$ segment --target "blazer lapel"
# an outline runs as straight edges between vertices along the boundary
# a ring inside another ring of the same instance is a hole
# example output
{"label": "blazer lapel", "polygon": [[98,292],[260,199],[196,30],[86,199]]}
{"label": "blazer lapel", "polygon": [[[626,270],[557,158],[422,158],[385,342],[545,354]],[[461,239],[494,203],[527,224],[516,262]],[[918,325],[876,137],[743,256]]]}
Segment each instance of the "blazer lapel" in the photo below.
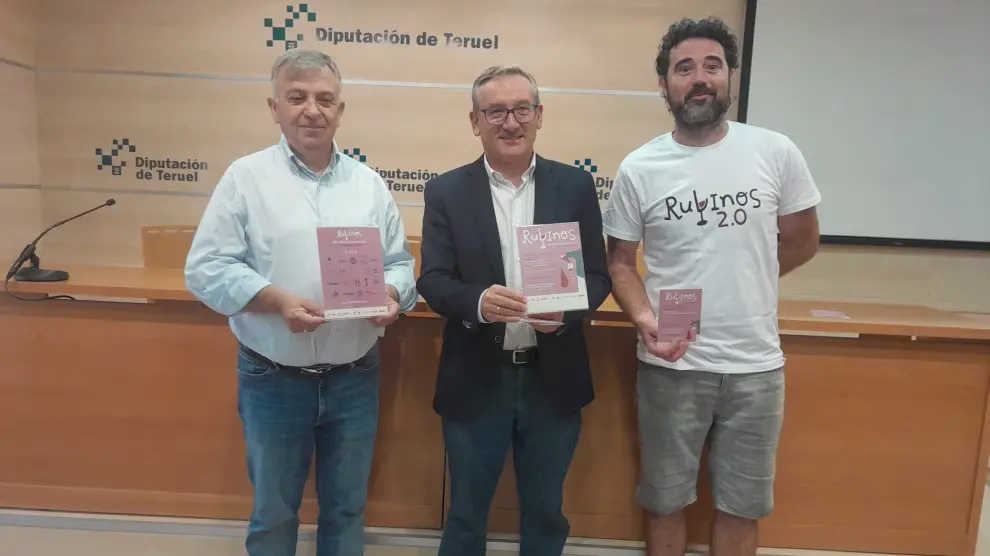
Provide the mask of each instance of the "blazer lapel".
{"label": "blazer lapel", "polygon": [[500,284],[505,285],[505,274],[501,248],[501,242],[498,229],[488,176],[484,166],[483,158],[479,158],[468,170],[470,206],[474,207],[477,226],[476,231],[480,234],[486,252],[492,268],[498,278]]}
{"label": "blazer lapel", "polygon": [[559,185],[555,175],[550,168],[548,163],[541,157],[537,156],[535,171],[535,183],[534,224],[546,224],[555,223],[555,210],[557,203],[558,189]]}

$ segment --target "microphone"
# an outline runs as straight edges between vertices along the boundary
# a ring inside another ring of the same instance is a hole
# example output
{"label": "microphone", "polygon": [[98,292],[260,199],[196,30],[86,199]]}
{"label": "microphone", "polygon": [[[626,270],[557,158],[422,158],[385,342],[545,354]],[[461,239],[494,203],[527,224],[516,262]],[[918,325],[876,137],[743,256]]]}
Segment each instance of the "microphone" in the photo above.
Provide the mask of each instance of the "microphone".
{"label": "microphone", "polygon": [[[40,268],[40,260],[36,253],[36,244],[50,231],[66,223],[102,208],[115,205],[115,200],[111,198],[102,204],[70,218],[58,222],[47,228],[25,247],[6,274],[6,280],[13,279],[17,281],[34,282],[45,282],[64,281],[69,279],[68,271],[58,270],[48,270]],[[30,261],[31,266],[24,268],[20,268],[26,261]]]}

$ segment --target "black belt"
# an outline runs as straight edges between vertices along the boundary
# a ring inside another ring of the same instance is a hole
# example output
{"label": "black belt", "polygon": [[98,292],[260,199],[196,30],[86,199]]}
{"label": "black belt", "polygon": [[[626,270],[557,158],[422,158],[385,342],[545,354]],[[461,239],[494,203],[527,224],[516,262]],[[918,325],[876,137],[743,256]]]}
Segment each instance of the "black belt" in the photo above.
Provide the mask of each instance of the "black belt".
{"label": "black belt", "polygon": [[273,361],[242,344],[239,344],[239,349],[247,355],[263,364],[272,365],[278,370],[291,372],[305,376],[317,378],[325,375],[331,371],[349,369],[354,366],[354,362],[339,364],[321,364],[305,366],[293,366],[283,365]]}
{"label": "black belt", "polygon": [[514,350],[501,350],[500,363],[504,365],[528,365],[535,364],[538,360],[538,352],[536,348],[526,348],[528,349]]}

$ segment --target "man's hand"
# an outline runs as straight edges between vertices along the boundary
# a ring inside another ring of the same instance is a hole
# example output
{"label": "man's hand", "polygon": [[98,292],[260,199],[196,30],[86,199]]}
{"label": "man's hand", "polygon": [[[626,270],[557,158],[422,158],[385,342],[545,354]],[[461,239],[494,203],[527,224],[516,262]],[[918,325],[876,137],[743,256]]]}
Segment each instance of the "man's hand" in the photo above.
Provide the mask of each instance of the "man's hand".
{"label": "man's hand", "polygon": [[281,317],[291,331],[295,333],[312,332],[325,323],[323,308],[308,300],[291,294],[283,293],[279,301]]}
{"label": "man's hand", "polygon": [[[562,312],[558,312],[556,313],[549,313],[528,315],[528,318],[554,322],[558,323],[563,321],[564,313]],[[541,324],[530,322],[530,326],[538,332],[545,333],[551,333],[557,330],[562,325],[558,324]]]}
{"label": "man's hand", "polygon": [[498,322],[511,323],[520,321],[526,314],[526,299],[518,293],[496,284],[491,286],[484,294],[482,298],[482,316],[489,322]]}
{"label": "man's hand", "polygon": [[245,307],[245,311],[266,314],[278,314],[293,333],[311,332],[325,323],[323,308],[309,300],[290,293],[274,285],[268,285],[261,289],[258,293]]}
{"label": "man's hand", "polygon": [[373,317],[369,319],[372,325],[379,327],[385,327],[396,321],[399,315],[400,309],[398,302],[398,291],[394,286],[388,285],[389,298],[388,301],[388,313],[385,315]]}
{"label": "man's hand", "polygon": [[653,355],[669,362],[674,362],[680,359],[686,352],[690,344],[687,340],[694,339],[694,333],[689,331],[689,338],[685,339],[678,338],[672,343],[660,343],[658,338],[659,334],[659,326],[657,320],[652,314],[636,319],[637,328],[649,352]]}

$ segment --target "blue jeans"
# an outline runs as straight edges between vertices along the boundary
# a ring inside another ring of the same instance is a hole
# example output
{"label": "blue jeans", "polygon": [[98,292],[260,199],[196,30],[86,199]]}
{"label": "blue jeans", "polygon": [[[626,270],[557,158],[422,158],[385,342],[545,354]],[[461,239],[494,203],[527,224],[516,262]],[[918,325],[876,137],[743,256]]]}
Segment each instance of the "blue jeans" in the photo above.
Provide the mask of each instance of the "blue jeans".
{"label": "blue jeans", "polygon": [[364,513],[378,418],[380,370],[378,345],[351,366],[334,370],[321,377],[312,378],[281,370],[240,350],[238,362],[238,406],[246,442],[248,475],[254,488],[254,501],[246,542],[247,553],[252,556],[294,556],[298,542],[299,510],[315,447],[317,500],[319,507],[317,541],[317,556],[361,556],[364,550]]}
{"label": "blue jeans", "polygon": [[555,413],[545,397],[538,369],[531,366],[514,365],[500,370],[503,375],[483,414],[472,422],[459,422],[444,418],[442,423],[449,468],[451,501],[437,556],[485,556],[486,536],[490,506],[511,446],[520,510],[520,556],[560,556],[570,531],[569,523],[562,511],[564,481],[578,441],[581,425],[581,413],[566,415]]}

